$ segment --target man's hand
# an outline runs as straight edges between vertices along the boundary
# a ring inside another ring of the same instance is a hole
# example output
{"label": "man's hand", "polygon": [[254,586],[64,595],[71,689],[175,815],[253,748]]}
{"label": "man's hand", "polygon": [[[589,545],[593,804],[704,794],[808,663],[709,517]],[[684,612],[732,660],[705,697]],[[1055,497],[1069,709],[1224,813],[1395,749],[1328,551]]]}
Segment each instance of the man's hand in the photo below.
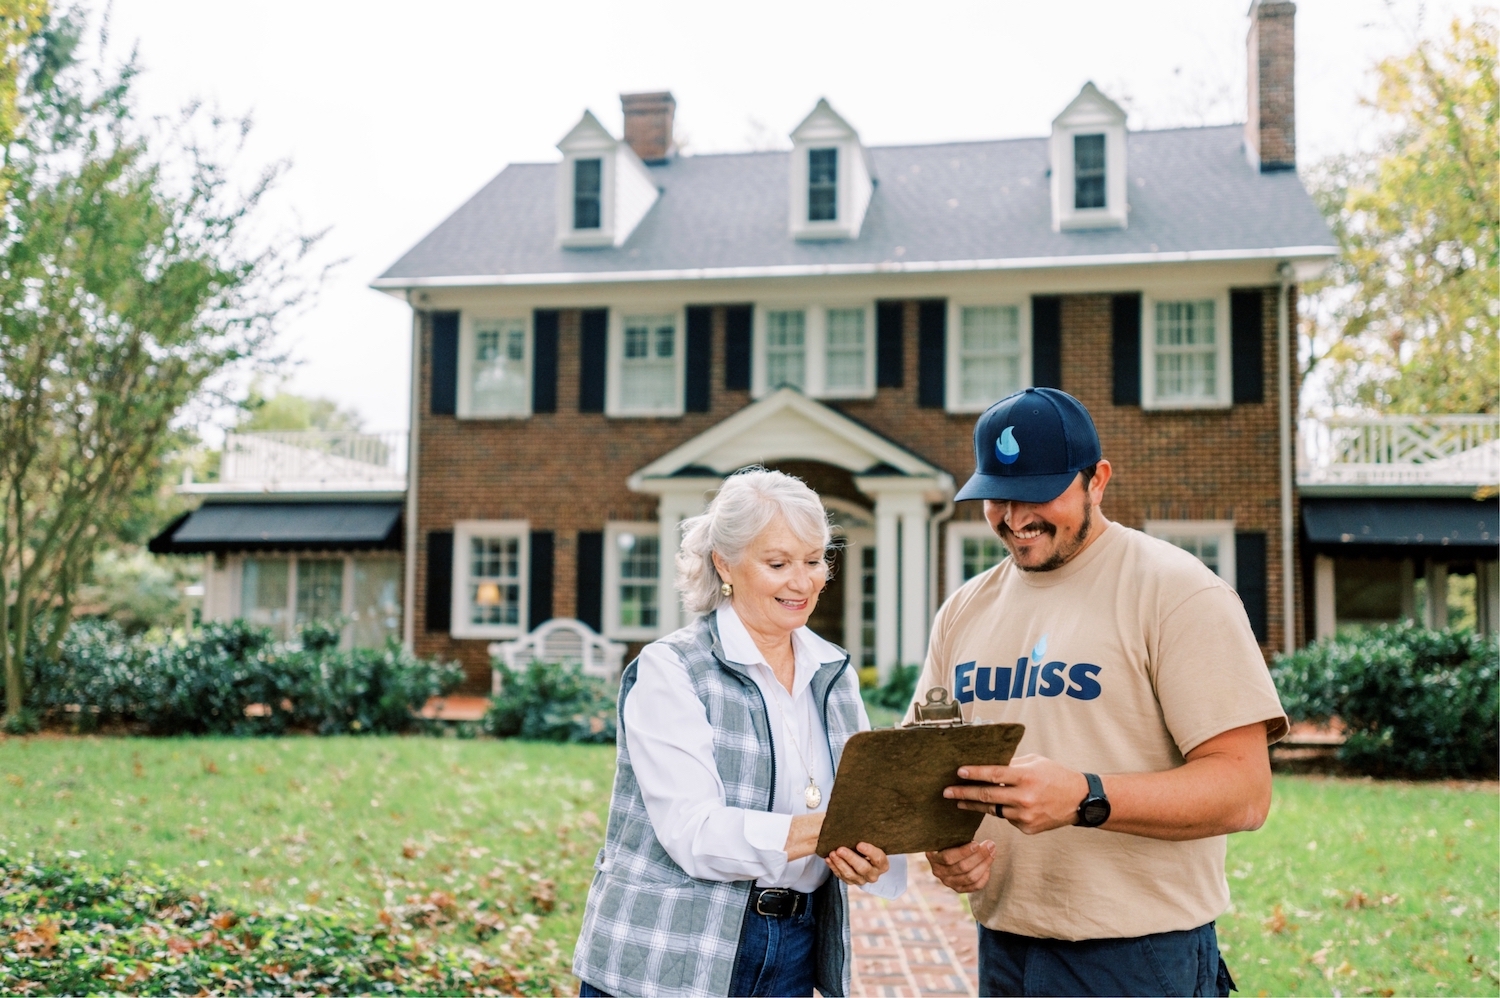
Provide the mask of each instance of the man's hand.
{"label": "man's hand", "polygon": [[1018,756],[1009,766],[969,766],[958,769],[959,778],[981,781],[981,785],[951,786],[945,790],[945,797],[958,800],[960,808],[994,814],[1006,820],[1025,834],[1034,834],[1077,823],[1077,808],[1088,793],[1087,781],[1083,774],[1045,757],[1037,755]]}
{"label": "man's hand", "polygon": [[993,841],[985,840],[965,844],[937,852],[927,852],[926,856],[936,877],[946,886],[959,893],[969,893],[983,889],[988,882],[997,847]]}

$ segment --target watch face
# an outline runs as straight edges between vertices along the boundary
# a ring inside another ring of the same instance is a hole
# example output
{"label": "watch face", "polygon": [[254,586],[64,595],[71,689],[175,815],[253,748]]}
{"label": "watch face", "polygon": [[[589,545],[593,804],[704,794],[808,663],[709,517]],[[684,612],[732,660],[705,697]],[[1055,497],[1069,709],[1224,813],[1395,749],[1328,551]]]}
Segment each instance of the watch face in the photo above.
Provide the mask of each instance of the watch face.
{"label": "watch face", "polygon": [[1105,822],[1110,814],[1110,806],[1107,800],[1095,799],[1085,803],[1082,809],[1082,815],[1085,823],[1091,827],[1095,827]]}

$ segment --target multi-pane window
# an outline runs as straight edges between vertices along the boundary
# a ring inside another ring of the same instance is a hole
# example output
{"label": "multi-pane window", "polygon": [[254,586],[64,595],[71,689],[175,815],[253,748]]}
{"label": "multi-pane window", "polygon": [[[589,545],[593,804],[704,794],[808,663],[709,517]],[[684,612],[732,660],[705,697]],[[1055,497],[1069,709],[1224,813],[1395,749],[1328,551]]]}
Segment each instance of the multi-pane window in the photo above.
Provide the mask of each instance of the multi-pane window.
{"label": "multi-pane window", "polygon": [[472,361],[470,371],[470,410],[477,415],[524,414],[530,409],[525,321],[520,319],[480,319],[475,321]]}
{"label": "multi-pane window", "polygon": [[773,391],[784,385],[806,390],[806,357],[805,350],[806,328],[806,313],[799,310],[766,312],[766,388]]}
{"label": "multi-pane window", "polygon": [[1223,580],[1232,586],[1236,585],[1235,542],[1235,525],[1232,521],[1147,520],[1144,531],[1149,535],[1163,540],[1192,554]]}
{"label": "multi-pane window", "polygon": [[326,623],[338,620],[343,614],[344,559],[309,559],[299,558],[296,571],[296,623],[299,627],[312,622]]}
{"label": "multi-pane window", "polygon": [[402,561],[394,558],[361,558],[354,561],[352,624],[352,642],[355,647],[381,647],[391,638],[401,638],[401,581]]}
{"label": "multi-pane window", "polygon": [[642,536],[631,533],[621,533],[616,536],[618,551],[618,626],[628,629],[655,629],[659,623],[659,549],[657,536]]}
{"label": "multi-pane window", "polygon": [[1221,560],[1221,539],[1215,536],[1175,536],[1167,535],[1162,538],[1176,546],[1193,554],[1216,574],[1220,574]]}
{"label": "multi-pane window", "polygon": [[1215,302],[1211,300],[1194,301],[1163,301],[1155,303],[1154,350],[1154,402],[1211,401],[1218,397],[1220,386],[1215,324]]}
{"label": "multi-pane window", "polygon": [[573,229],[597,229],[601,227],[602,211],[602,159],[588,159],[574,160],[574,190]]}
{"label": "multi-pane window", "polygon": [[1074,135],[1074,159],[1075,209],[1102,208],[1106,206],[1106,169],[1105,136],[1101,134]]}
{"label": "multi-pane window", "polygon": [[470,537],[468,595],[470,608],[469,623],[481,626],[520,626],[521,569],[520,539],[516,537]]}
{"label": "multi-pane window", "polygon": [[623,345],[621,355],[619,405],[621,411],[658,411],[672,408],[677,404],[676,321],[672,315],[625,317],[623,324]]}
{"label": "multi-pane window", "polygon": [[838,148],[809,149],[808,221],[835,221],[837,217],[837,192]]}
{"label": "multi-pane window", "polygon": [[985,407],[1021,388],[1023,379],[1023,345],[1021,339],[1019,309],[1015,306],[963,307],[960,312],[959,349],[959,392],[958,405],[967,408]]}
{"label": "multi-pane window", "polygon": [[825,387],[827,391],[862,390],[866,384],[868,346],[865,325],[866,312],[863,308],[849,309],[828,309],[826,313],[825,348]]}
{"label": "multi-pane window", "polygon": [[860,586],[861,667],[867,668],[876,666],[876,548],[864,545],[861,549]]}
{"label": "multi-pane window", "polygon": [[962,581],[967,581],[997,565],[1008,553],[999,539],[995,537],[964,537],[962,541],[962,565],[961,569]]}
{"label": "multi-pane window", "polygon": [[241,617],[253,624],[270,628],[276,637],[283,639],[289,636],[291,581],[291,562],[285,558],[246,558],[242,565],[241,584]]}

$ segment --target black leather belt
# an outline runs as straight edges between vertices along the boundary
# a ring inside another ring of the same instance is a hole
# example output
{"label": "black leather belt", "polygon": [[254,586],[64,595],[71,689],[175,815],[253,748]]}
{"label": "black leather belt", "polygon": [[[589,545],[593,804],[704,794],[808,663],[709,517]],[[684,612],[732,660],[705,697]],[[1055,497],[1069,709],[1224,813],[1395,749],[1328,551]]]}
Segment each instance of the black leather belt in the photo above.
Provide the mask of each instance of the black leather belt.
{"label": "black leather belt", "polygon": [[795,917],[809,910],[811,902],[811,895],[793,890],[781,888],[752,888],[749,905],[751,910],[763,916],[774,917]]}

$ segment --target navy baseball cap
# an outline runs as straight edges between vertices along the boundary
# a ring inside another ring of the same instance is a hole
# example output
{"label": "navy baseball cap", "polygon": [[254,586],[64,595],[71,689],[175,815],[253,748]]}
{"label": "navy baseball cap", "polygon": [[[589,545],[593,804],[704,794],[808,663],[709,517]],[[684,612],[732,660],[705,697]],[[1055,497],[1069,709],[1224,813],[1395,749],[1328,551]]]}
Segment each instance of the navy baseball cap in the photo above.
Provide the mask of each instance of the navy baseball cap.
{"label": "navy baseball cap", "polygon": [[1102,460],[1100,442],[1089,412],[1079,401],[1061,390],[1049,388],[1027,388],[995,403],[979,417],[974,430],[976,471],[955,497],[957,501],[983,499],[1044,503],[1055,499],[1067,489],[1079,471]]}

